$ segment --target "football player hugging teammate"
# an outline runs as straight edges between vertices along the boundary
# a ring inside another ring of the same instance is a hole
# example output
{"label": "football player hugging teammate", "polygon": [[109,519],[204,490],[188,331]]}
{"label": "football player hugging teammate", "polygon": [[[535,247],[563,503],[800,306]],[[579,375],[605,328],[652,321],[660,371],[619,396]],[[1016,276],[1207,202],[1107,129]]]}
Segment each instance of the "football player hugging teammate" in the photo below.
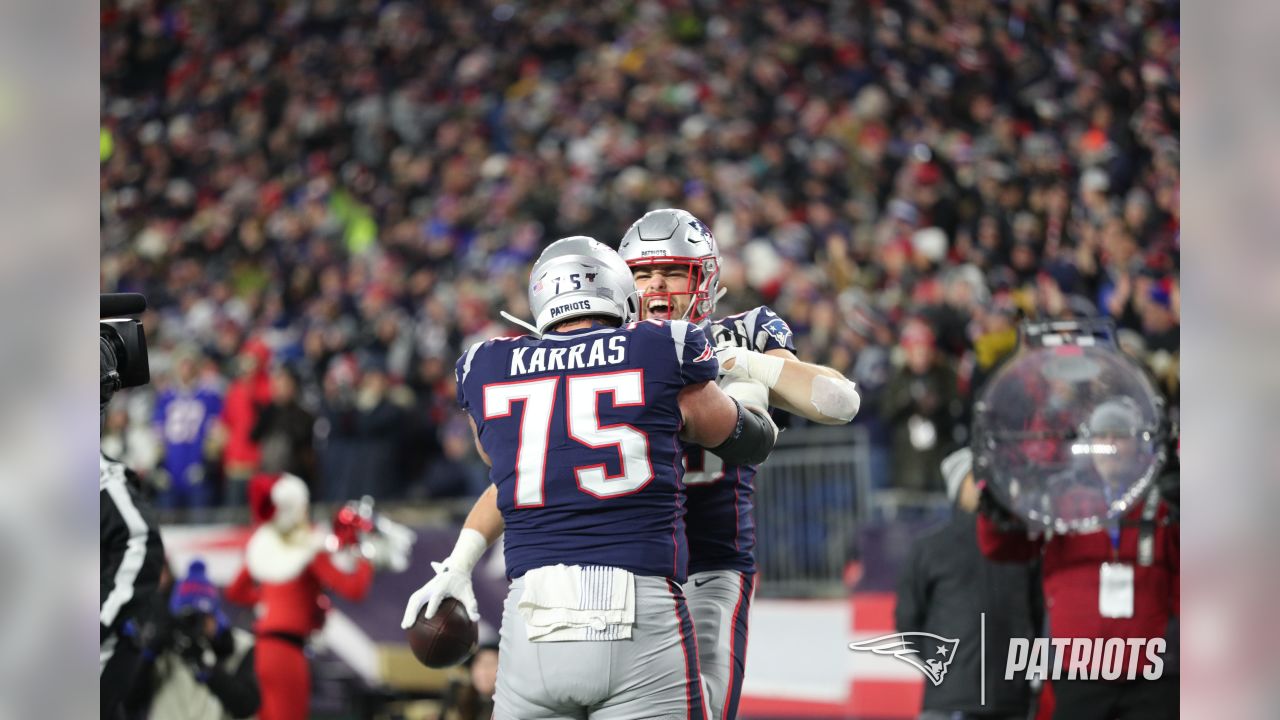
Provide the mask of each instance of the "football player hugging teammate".
{"label": "football player hugging teammate", "polygon": [[[686,320],[701,328],[714,344],[721,367],[719,381],[727,394],[750,406],[777,408],[823,424],[845,424],[854,418],[861,402],[854,383],[834,370],[797,360],[790,326],[767,306],[719,318],[714,317],[720,295],[720,251],[709,228],[687,210],[663,209],[648,212],[631,226],[621,241],[619,253],[631,269],[639,291],[641,319]],[[745,664],[748,617],[755,586],[753,483],[757,465],[734,465],[690,443],[685,451],[686,523],[689,546],[689,581],[684,588],[696,629],[702,671],[707,687],[712,718],[727,720],[736,717]]]}
{"label": "football player hugging teammate", "polygon": [[710,448],[728,463],[750,466],[766,459],[778,435],[765,410],[746,406],[719,389],[715,350],[698,324],[684,320],[638,322],[637,289],[629,268],[612,248],[584,236],[553,242],[536,261],[529,282],[529,305],[535,317],[531,335],[477,342],[457,362],[458,401],[468,412],[481,456],[490,466],[491,485],[474,506],[449,557],[433,566],[437,574],[409,599],[401,627],[437,613],[444,597],[456,598],[479,619],[470,573],[487,547],[505,531],[504,554],[511,584],[501,623],[495,718],[584,717],[606,720],[652,717],[708,718],[691,611],[685,597],[689,556],[679,461],[687,442]]}

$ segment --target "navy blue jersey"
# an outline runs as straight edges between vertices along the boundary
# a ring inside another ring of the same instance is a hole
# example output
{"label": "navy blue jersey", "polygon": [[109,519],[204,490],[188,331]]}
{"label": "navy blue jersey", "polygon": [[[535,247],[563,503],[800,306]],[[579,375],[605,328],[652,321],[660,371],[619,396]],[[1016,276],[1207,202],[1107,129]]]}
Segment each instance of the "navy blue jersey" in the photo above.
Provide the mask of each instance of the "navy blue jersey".
{"label": "navy blue jersey", "polygon": [[[689,572],[730,569],[748,573],[755,571],[754,553],[755,537],[752,496],[756,466],[726,465],[721,459],[700,447],[689,445],[685,456],[688,517]],[[706,331],[716,346],[737,346],[761,353],[780,348],[795,352],[792,332],[786,322],[767,307],[761,306],[750,311],[710,321]]]}
{"label": "navy blue jersey", "polygon": [[640,575],[666,577],[683,583],[687,570],[681,455],[684,450],[678,436],[682,420],[676,395],[687,385],[715,380],[719,366],[703,331],[691,323],[646,321],[620,328],[596,327],[545,336],[495,339],[472,346],[457,363],[458,399],[476,423],[481,444],[493,463],[490,474],[506,526],[505,553],[508,575],[514,579],[537,567],[560,564],[618,566]]}

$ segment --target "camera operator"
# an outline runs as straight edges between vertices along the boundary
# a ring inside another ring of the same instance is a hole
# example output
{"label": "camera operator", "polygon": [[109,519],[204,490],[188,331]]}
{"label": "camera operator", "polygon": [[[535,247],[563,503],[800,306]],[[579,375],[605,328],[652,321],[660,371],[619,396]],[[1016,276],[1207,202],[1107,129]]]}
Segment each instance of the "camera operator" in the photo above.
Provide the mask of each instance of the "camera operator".
{"label": "camera operator", "polygon": [[159,602],[143,652],[144,667],[133,687],[128,705],[130,714],[157,720],[167,720],[171,718],[218,720],[250,717],[259,710],[260,698],[255,672],[253,636],[246,631],[231,627],[221,609],[218,588],[209,581],[203,560],[193,560],[185,579],[176,586],[168,603]]}
{"label": "camera operator", "polygon": [[[1180,473],[1173,463],[1142,499],[1117,522],[1095,532],[1055,534],[1031,531],[987,490],[983,492],[977,527],[982,554],[995,561],[1016,562],[1042,558],[1042,578],[1051,638],[1164,638],[1171,653],[1161,660],[1164,671],[1157,679],[1059,679],[1054,681],[1055,720],[1174,718],[1178,716],[1177,651],[1176,634],[1180,609],[1179,582],[1180,525],[1177,501]],[[1076,517],[1098,512],[1115,493],[1115,477],[1122,477],[1135,454],[1135,437],[1142,420],[1132,399],[1122,397],[1104,401],[1089,415],[1086,438],[1112,450],[1091,456],[1091,470],[1066,474],[1056,500],[1060,517]],[[1091,670],[1098,660],[1087,660],[1085,670]],[[1144,669],[1150,664],[1149,658],[1141,662]]]}
{"label": "camera operator", "polygon": [[[138,633],[156,591],[164,561],[161,540],[150,508],[142,501],[139,479],[122,464],[100,453],[100,711],[103,719],[118,717],[120,703],[128,691],[141,661]],[[116,391],[145,384],[150,381],[142,323],[129,319],[113,319],[145,311],[145,301],[141,295],[101,295],[101,318],[114,318],[100,322],[100,419],[104,418],[108,403]]]}

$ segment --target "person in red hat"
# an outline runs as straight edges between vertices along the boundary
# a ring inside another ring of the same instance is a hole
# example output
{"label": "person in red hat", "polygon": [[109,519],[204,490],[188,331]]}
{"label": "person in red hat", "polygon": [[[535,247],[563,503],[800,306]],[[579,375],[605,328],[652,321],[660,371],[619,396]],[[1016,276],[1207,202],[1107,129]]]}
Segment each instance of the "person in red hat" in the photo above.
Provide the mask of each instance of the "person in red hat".
{"label": "person in red hat", "polygon": [[309,716],[310,674],[304,651],[310,634],[322,627],[329,604],[326,591],[354,601],[362,600],[371,586],[374,570],[370,561],[357,553],[342,551],[331,553],[325,550],[326,532],[317,529],[309,520],[309,494],[306,484],[296,476],[284,474],[277,479],[267,476],[257,477],[251,490],[255,520],[261,523],[253,533],[246,548],[245,565],[226,591],[226,598],[235,603],[258,606],[256,666],[262,699],[259,715],[260,720],[303,720]]}

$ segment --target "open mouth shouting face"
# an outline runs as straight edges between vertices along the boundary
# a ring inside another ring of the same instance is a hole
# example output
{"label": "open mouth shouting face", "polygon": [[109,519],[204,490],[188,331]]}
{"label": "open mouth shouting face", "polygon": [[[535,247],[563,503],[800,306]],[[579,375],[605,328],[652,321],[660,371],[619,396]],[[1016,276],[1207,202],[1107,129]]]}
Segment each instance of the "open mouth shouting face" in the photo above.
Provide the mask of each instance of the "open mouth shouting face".
{"label": "open mouth shouting face", "polygon": [[690,288],[690,277],[689,266],[682,264],[657,264],[633,268],[634,279],[641,296],[641,319],[671,320],[685,318],[693,298],[693,293]]}

